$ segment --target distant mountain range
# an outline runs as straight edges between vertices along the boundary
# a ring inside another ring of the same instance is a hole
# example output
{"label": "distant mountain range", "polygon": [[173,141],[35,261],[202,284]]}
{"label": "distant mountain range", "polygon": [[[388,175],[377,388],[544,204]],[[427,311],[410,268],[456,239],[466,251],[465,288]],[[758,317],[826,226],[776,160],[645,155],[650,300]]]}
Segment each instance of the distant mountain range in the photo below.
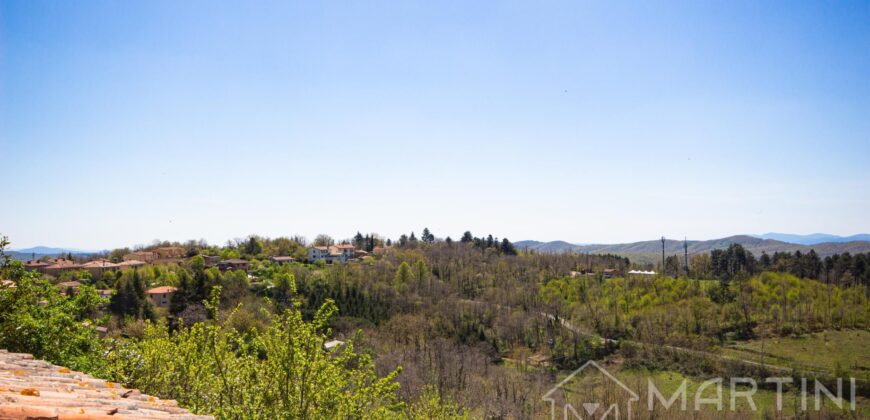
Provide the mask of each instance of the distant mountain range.
{"label": "distant mountain range", "polygon": [[815,233],[806,235],[802,235],[781,233],[774,233],[773,232],[760,235],[751,235],[763,239],[770,239],[788,243],[807,245],[813,245],[823,243],[834,242],[838,243],[860,241],[870,241],[870,234],[859,234],[848,236],[841,236],[822,233]]}
{"label": "distant mountain range", "polygon": [[24,261],[29,260],[34,257],[38,259],[44,256],[56,256],[69,253],[75,255],[89,255],[101,253],[105,251],[86,250],[66,248],[60,248],[41,246],[37,246],[31,248],[17,249],[4,252],[12,257],[12,258]]}
{"label": "distant mountain range", "polygon": [[[757,256],[764,252],[771,254],[775,252],[808,252],[812,249],[822,257],[834,254],[848,252],[852,253],[863,252],[870,252],[870,241],[863,240],[819,242],[808,245],[746,235],[737,235],[725,238],[702,241],[692,240],[687,241],[689,254],[705,253],[715,249],[723,249],[733,244],[739,244]],[[525,249],[530,249],[540,252],[560,253],[565,252],[624,255],[637,262],[652,262],[659,261],[662,247],[661,240],[656,240],[617,244],[597,244],[583,245],[560,241],[543,242],[530,240],[514,242],[516,248]],[[665,253],[669,255],[683,255],[683,240],[665,240]]]}

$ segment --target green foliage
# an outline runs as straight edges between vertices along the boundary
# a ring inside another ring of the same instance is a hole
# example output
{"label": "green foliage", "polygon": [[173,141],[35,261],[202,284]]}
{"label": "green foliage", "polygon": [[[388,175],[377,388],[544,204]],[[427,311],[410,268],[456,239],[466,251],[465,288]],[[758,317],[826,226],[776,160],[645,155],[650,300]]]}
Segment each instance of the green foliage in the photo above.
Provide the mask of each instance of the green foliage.
{"label": "green foliage", "polygon": [[134,319],[155,319],[153,307],[146,297],[146,287],[145,282],[140,276],[138,270],[130,270],[122,273],[121,277],[116,283],[116,292],[111,298],[109,307],[112,313],[122,318],[127,317]]}
{"label": "green foliage", "polygon": [[251,236],[245,244],[244,249],[244,253],[250,256],[256,256],[260,255],[263,251],[263,243],[259,238],[255,236]]}
{"label": "green foliage", "polygon": [[423,388],[420,398],[415,404],[411,405],[407,411],[407,418],[417,420],[422,420],[437,419],[442,420],[457,419],[467,419],[468,415],[462,412],[459,406],[448,398],[443,398],[439,392],[437,387],[429,385]]}
{"label": "green foliage", "polygon": [[10,244],[7,236],[0,235],[0,269],[5,269],[11,259],[11,257],[4,252],[6,247]]}
{"label": "green foliage", "polygon": [[541,285],[538,290],[538,299],[547,313],[567,318],[589,331],[611,338],[624,337],[639,341],[705,348],[730,338],[749,339],[760,333],[786,335],[817,331],[830,328],[867,328],[870,324],[869,302],[864,287],[856,286],[846,288],[832,286],[813,280],[800,279],[789,274],[766,272],[748,279],[736,281],[703,281],[667,278],[631,279],[614,278],[603,282],[589,281],[583,278],[555,278]]}
{"label": "green foliage", "polygon": [[77,370],[98,374],[105,373],[105,362],[103,358],[104,344],[99,338],[90,321],[98,311],[98,307],[106,303],[98,294],[94,288],[86,285],[79,288],[78,293],[72,297],[66,297],[54,286],[30,273],[26,273],[17,282],[17,288],[7,288],[0,286],[0,347],[11,351],[31,353],[36,357]]}
{"label": "green foliage", "polygon": [[402,262],[399,266],[396,272],[393,282],[393,286],[398,289],[398,288],[402,288],[407,286],[410,281],[411,277],[411,268],[407,262]]}
{"label": "green foliage", "polygon": [[[148,324],[143,340],[128,341],[112,353],[122,380],[147,392],[176,399],[182,404],[199,413],[211,413],[223,418],[360,418],[370,416],[379,418],[396,415],[402,407],[395,395],[397,370],[380,379],[375,373],[374,363],[368,355],[355,353],[352,343],[347,343],[342,349],[329,352],[323,348],[329,333],[326,324],[336,311],[335,305],[329,301],[319,309],[312,322],[305,322],[298,310],[290,309],[271,319],[271,326],[263,333],[251,330],[243,334],[218,322],[199,323],[172,333],[163,325]],[[219,287],[208,305],[214,319],[219,319],[217,312]]]}

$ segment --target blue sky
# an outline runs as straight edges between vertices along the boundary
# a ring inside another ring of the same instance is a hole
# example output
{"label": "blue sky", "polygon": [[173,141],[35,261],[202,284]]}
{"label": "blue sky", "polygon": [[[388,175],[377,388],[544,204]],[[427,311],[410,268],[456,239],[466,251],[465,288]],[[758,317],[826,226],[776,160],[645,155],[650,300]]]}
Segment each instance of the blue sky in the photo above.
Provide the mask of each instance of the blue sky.
{"label": "blue sky", "polygon": [[764,231],[852,233],[870,230],[870,2],[505,2],[228,2],[8,1],[0,2],[0,168],[4,181],[0,209],[0,229],[18,248],[40,244],[85,248],[105,248],[167,240],[204,239],[216,243],[251,234],[349,237],[359,229],[392,237],[428,226],[437,236],[459,236],[464,230],[510,238],[588,242],[623,242],[667,236],[701,239]]}

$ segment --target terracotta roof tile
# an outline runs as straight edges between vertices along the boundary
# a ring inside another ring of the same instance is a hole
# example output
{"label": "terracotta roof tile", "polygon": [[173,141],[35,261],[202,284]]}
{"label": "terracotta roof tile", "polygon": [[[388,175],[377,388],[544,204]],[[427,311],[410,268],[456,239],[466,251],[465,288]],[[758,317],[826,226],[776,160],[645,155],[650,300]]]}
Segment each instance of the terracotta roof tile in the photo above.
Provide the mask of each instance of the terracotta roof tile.
{"label": "terracotta roof tile", "polygon": [[150,289],[145,292],[148,294],[157,294],[172,293],[178,290],[177,289],[176,287],[168,286],[160,286],[162,287],[158,287]]}
{"label": "terracotta roof tile", "polygon": [[0,419],[39,418],[64,419],[190,419],[211,419],[209,416],[195,416],[172,400],[165,400],[142,394],[137,390],[124,388],[118,384],[99,379],[39,360],[34,360],[30,354],[10,353],[0,349]]}
{"label": "terracotta roof tile", "polygon": [[109,262],[106,260],[94,260],[96,261],[91,261],[81,265],[82,268],[116,268],[120,265]]}

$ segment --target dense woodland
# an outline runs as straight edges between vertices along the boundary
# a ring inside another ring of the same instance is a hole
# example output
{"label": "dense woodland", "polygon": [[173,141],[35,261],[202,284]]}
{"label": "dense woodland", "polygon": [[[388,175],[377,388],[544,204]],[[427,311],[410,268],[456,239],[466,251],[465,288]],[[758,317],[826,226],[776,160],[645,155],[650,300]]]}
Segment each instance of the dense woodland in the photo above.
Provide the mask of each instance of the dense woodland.
{"label": "dense woodland", "polygon": [[[304,238],[247,238],[216,247],[197,240],[182,244],[187,256],[174,262],[106,273],[95,279],[86,272],[69,272],[56,279],[25,272],[20,264],[4,258],[2,276],[16,282],[17,288],[0,288],[0,347],[29,352],[54,362],[107,377],[180,402],[198,412],[238,419],[262,412],[262,417],[386,417],[449,418],[453,417],[528,418],[546,412],[539,397],[563,375],[590,359],[612,359],[640,369],[673,369],[701,377],[723,368],[716,358],[722,344],[751,338],[795,336],[829,329],[870,329],[868,254],[819,257],[813,252],[754,256],[738,245],[690,257],[688,264],[677,257],[666,258],[663,276],[625,276],[633,262],[617,255],[540,254],[518,251],[508,239],[464,233],[458,240],[438,238],[426,228],[419,237],[412,232],[395,240],[360,233],[346,241],[371,255],[345,264],[306,264]],[[152,307],[144,296],[146,288],[158,285],[179,287],[168,310]],[[205,265],[204,254],[250,260],[250,271],[223,271]],[[75,296],[63,297],[52,284],[72,277],[86,283]],[[337,338],[348,344],[333,353],[323,350],[323,342]],[[300,262],[277,265],[267,257],[292,254]],[[97,297],[95,289],[112,288],[117,292],[108,300]],[[692,361],[664,348],[695,351]],[[109,334],[100,339],[91,326],[107,325]],[[321,234],[311,244],[326,245],[337,242]],[[122,248],[106,256],[116,260],[130,250]],[[615,269],[615,277],[604,276],[604,269]]]}

